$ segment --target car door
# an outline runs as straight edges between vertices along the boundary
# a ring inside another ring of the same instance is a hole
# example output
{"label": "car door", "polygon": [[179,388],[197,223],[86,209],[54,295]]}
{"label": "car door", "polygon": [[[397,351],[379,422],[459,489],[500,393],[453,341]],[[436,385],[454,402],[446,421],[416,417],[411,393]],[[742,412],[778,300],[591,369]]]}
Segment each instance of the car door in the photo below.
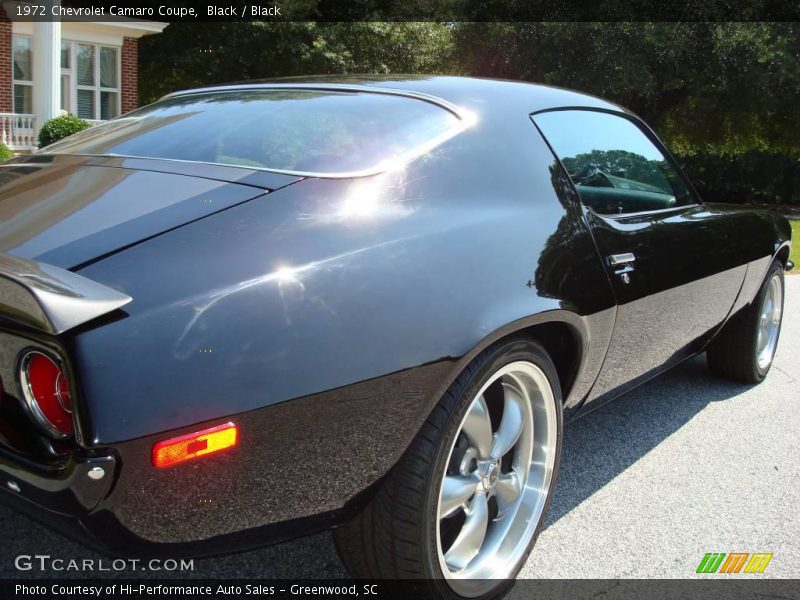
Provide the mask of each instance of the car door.
{"label": "car door", "polygon": [[587,401],[613,397],[698,351],[729,313],[744,280],[746,265],[735,250],[736,234],[731,221],[704,206],[655,136],[645,126],[626,114],[599,110],[569,109],[536,113],[532,118],[567,172],[580,197],[586,219],[611,282],[617,300],[617,312],[609,352]]}

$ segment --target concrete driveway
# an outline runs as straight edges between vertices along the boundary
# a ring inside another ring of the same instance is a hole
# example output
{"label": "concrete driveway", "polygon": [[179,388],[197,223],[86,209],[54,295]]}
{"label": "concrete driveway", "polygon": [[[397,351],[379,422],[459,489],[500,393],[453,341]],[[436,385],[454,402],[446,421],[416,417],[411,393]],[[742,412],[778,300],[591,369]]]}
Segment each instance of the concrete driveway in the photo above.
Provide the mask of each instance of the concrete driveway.
{"label": "concrete driveway", "polygon": [[[800,275],[787,277],[786,315],[775,365],[765,383],[752,387],[716,380],[708,374],[701,356],[568,426],[556,495],[543,533],[522,572],[522,577],[575,578],[692,578],[705,552],[771,552],[775,555],[762,577],[800,578],[800,322]],[[269,548],[212,559],[195,560],[193,577],[312,578],[345,577],[328,532]],[[14,568],[14,557],[20,554],[45,554],[66,558],[98,558],[95,553],[0,505],[0,577],[26,576]],[[54,576],[82,576],[54,572]]]}

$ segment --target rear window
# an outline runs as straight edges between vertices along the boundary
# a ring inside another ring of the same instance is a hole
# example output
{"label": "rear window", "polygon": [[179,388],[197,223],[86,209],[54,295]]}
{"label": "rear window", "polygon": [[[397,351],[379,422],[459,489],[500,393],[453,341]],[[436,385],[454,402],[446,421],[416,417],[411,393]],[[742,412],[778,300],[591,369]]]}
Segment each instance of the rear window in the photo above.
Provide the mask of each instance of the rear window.
{"label": "rear window", "polygon": [[379,170],[422,153],[460,130],[461,120],[452,112],[434,103],[399,95],[363,92],[292,90],[250,90],[202,93],[169,98],[74,135],[44,149],[42,153],[106,155],[182,160],[304,173],[337,174]]}

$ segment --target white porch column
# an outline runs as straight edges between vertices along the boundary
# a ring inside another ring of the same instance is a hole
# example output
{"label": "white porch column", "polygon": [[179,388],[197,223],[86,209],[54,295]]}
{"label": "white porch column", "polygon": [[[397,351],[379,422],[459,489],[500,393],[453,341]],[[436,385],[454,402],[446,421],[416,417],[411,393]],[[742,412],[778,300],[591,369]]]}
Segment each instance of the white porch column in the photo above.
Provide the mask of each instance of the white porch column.
{"label": "white porch column", "polygon": [[[36,122],[36,134],[43,123],[59,114],[60,106],[60,71],[61,22],[37,22],[33,23],[33,40],[32,44],[33,64],[33,105]],[[45,2],[48,9],[53,2]]]}

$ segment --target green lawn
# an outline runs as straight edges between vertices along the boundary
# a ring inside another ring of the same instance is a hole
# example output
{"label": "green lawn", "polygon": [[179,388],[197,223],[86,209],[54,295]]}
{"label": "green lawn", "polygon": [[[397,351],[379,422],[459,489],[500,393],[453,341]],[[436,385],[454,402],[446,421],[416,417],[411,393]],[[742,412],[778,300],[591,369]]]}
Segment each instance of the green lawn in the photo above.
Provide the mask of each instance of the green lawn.
{"label": "green lawn", "polygon": [[792,229],[792,247],[790,257],[796,266],[794,270],[789,273],[800,274],[800,220],[795,219],[790,221]]}

